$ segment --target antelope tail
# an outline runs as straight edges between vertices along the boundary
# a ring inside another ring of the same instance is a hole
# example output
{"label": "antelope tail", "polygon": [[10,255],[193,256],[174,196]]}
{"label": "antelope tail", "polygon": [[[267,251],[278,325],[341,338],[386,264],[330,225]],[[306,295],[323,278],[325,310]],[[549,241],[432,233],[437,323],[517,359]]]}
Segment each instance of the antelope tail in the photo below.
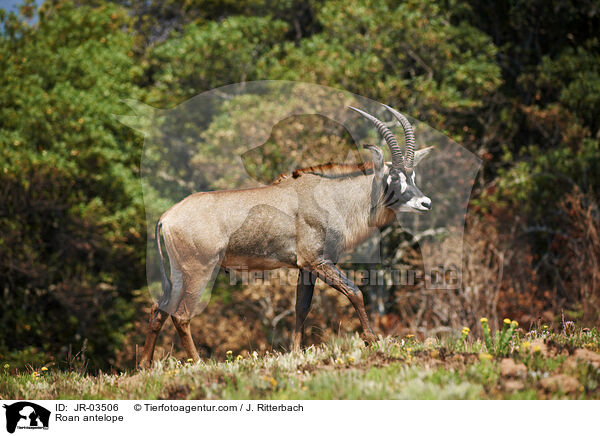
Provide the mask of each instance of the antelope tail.
{"label": "antelope tail", "polygon": [[168,305],[171,296],[172,284],[169,278],[166,273],[163,254],[162,252],[160,236],[160,231],[162,227],[161,221],[159,220],[156,225],[155,230],[155,238],[157,246],[157,252],[159,260],[162,288],[163,293],[158,302],[159,309],[164,309]]}

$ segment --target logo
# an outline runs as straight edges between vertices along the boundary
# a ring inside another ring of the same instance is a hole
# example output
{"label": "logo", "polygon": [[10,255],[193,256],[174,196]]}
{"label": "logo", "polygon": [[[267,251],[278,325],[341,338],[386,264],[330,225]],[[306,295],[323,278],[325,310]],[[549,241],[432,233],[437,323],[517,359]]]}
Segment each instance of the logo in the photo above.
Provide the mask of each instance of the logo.
{"label": "logo", "polygon": [[31,402],[22,401],[14,403],[11,405],[2,405],[6,410],[6,428],[9,433],[14,433],[16,429],[48,429],[50,416],[51,412],[43,407]]}
{"label": "logo", "polygon": [[[373,204],[362,201],[373,192],[355,184],[349,191],[332,191],[330,181],[338,176],[324,165],[329,161],[343,175],[347,168],[355,167],[358,172],[346,174],[368,175],[364,165],[373,163],[373,154],[369,156],[360,144],[379,144],[384,153],[389,149],[385,138],[371,122],[348,107],[358,107],[375,117],[385,128],[388,139],[392,128],[404,137],[402,125],[386,106],[350,92],[314,84],[284,81],[256,81],[229,85],[202,93],[169,110],[157,109],[132,100],[125,101],[136,115],[117,116],[120,121],[144,134],[144,145],[140,167],[144,197],[153,200],[146,203],[147,233],[147,268],[148,288],[153,299],[162,304],[161,309],[171,313],[185,309],[191,315],[199,314],[207,306],[220,267],[217,255],[207,255],[211,262],[205,265],[198,287],[184,304],[179,297],[180,284],[167,293],[162,292],[164,266],[157,251],[156,224],[166,208],[157,205],[174,205],[187,196],[199,192],[266,187],[303,173],[296,170],[303,168],[305,174],[321,174],[302,185],[289,185],[276,203],[230,205],[236,210],[236,220],[229,220],[232,237],[263,234],[266,239],[249,249],[253,258],[274,259],[285,251],[282,235],[297,232],[295,218],[288,212],[297,206],[312,213],[324,230],[319,240],[328,241],[321,250],[340,240],[340,232],[348,231],[347,240],[356,242],[348,252],[336,252],[335,256],[353,270],[367,271],[370,284],[392,289],[396,285],[407,283],[422,283],[428,289],[452,290],[460,287],[461,277],[463,232],[468,202],[481,160],[471,152],[425,124],[413,119],[416,151],[434,146],[436,151],[419,165],[418,176],[413,173],[413,185],[417,182],[435,206],[426,214],[404,213],[400,207],[394,215],[394,225],[386,228],[384,237],[378,226],[364,226],[356,220],[366,209],[370,214]],[[238,273],[253,281],[259,278],[241,261],[239,266],[230,269],[236,281]],[[417,262],[405,269],[402,260],[413,250],[422,256],[422,274]],[[267,225],[273,229],[271,233],[256,229]]]}

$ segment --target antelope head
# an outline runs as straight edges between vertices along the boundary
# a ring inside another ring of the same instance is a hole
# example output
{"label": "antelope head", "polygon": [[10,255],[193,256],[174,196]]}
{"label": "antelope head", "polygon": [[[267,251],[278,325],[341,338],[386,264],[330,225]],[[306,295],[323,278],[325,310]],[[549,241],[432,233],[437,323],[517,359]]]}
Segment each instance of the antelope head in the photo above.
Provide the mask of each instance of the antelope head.
{"label": "antelope head", "polygon": [[384,105],[401,124],[405,134],[405,152],[403,153],[395,137],[388,127],[381,121],[373,116],[359,109],[350,106],[350,108],[364,116],[372,122],[384,138],[391,152],[392,162],[388,165],[383,165],[383,156],[379,147],[367,146],[372,152],[376,171],[383,184],[383,195],[384,205],[395,211],[416,211],[421,212],[430,210],[432,206],[430,198],[424,195],[415,183],[416,174],[414,169],[425,156],[430,152],[433,147],[429,147],[415,152],[415,138],[412,126],[405,116],[389,106]]}

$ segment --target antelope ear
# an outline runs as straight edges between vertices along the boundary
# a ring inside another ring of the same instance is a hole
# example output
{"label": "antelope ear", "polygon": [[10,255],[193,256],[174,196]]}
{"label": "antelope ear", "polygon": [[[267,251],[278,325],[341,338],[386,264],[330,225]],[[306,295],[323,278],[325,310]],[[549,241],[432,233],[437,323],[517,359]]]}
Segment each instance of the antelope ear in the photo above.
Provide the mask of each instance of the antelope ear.
{"label": "antelope ear", "polygon": [[432,150],[435,146],[431,146],[426,148],[415,151],[414,160],[413,166],[415,167],[419,164],[421,160],[427,156]]}
{"label": "antelope ear", "polygon": [[371,202],[372,212],[376,209],[382,190],[382,185],[384,173],[384,156],[382,151],[379,147],[372,145],[364,145],[363,147],[371,152],[374,170],[374,178],[372,183],[371,192]]}
{"label": "antelope ear", "polygon": [[383,164],[384,158],[382,150],[376,146],[367,144],[363,146],[365,149],[369,149],[371,153],[375,172],[379,175],[383,175]]}
{"label": "antelope ear", "polygon": [[382,182],[384,174],[384,156],[382,151],[379,147],[372,145],[364,145],[363,147],[370,150],[372,157],[373,164],[374,168],[374,182],[378,187]]}

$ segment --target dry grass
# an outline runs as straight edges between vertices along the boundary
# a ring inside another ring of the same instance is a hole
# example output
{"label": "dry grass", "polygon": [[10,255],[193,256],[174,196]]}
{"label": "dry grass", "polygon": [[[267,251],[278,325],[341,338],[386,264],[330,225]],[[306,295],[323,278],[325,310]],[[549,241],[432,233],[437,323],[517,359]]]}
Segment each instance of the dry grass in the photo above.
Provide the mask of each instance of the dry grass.
{"label": "dry grass", "polygon": [[567,332],[553,332],[543,329],[527,332],[518,330],[511,340],[506,354],[496,356],[488,352],[480,340],[469,341],[458,338],[416,340],[411,337],[385,337],[367,348],[356,335],[334,337],[319,346],[312,346],[300,353],[254,353],[246,357],[225,354],[218,360],[208,360],[193,364],[170,357],[159,361],[148,371],[87,375],[75,371],[62,371],[52,367],[45,371],[38,367],[22,371],[9,367],[0,370],[0,399],[28,398],[35,399],[414,399],[557,398],[600,399],[600,336],[594,328]]}

